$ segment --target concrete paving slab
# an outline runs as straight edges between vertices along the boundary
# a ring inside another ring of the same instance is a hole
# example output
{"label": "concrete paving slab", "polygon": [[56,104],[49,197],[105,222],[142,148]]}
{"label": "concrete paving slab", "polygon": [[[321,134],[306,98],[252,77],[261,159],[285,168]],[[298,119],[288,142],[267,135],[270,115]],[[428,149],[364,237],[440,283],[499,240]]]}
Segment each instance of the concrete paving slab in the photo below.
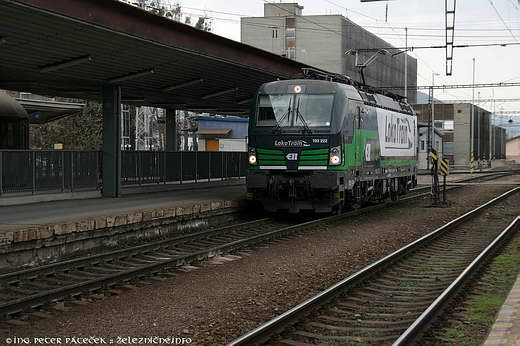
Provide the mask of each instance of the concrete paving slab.
{"label": "concrete paving slab", "polygon": [[[114,243],[117,239],[121,240],[143,230],[142,237],[154,237],[154,230],[160,233],[170,229],[161,230],[161,225],[165,225],[186,222],[211,214],[225,213],[227,209],[240,207],[246,196],[246,186],[242,184],[201,189],[129,195],[116,199],[105,198],[71,201],[57,201],[15,206],[0,206],[0,268],[4,267],[42,263],[57,256],[62,256],[81,249],[85,251],[102,243],[109,237],[114,237],[109,242]],[[146,233],[147,225],[155,225],[151,232]],[[172,233],[176,229],[171,227]]]}
{"label": "concrete paving slab", "polygon": [[24,205],[0,207],[0,233],[23,228],[76,221],[88,218],[96,218],[104,216],[112,216],[137,211],[171,208],[177,206],[185,206],[214,201],[234,201],[244,199],[246,191],[245,185],[191,190],[129,195],[118,198],[105,198],[69,201],[55,201]]}
{"label": "concrete paving slab", "polygon": [[491,346],[500,345],[515,346],[520,345],[520,301],[518,298],[520,295],[520,274],[512,289],[498,314],[494,325],[483,346]]}

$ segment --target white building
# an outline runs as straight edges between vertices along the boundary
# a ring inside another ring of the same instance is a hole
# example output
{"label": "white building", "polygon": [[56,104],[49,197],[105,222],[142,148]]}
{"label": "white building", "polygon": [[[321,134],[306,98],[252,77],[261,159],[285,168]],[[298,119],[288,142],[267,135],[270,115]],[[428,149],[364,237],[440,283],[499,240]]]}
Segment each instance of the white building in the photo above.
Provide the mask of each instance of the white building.
{"label": "white building", "polygon": [[[418,123],[418,134],[419,132],[418,141],[418,162],[417,167],[421,170],[426,170],[429,166],[431,169],[431,162],[428,166],[428,144],[429,136],[428,132],[431,131],[427,124]],[[433,147],[437,152],[439,156],[439,159],[443,158],[443,137],[441,131],[435,129],[435,136],[433,143]]]}

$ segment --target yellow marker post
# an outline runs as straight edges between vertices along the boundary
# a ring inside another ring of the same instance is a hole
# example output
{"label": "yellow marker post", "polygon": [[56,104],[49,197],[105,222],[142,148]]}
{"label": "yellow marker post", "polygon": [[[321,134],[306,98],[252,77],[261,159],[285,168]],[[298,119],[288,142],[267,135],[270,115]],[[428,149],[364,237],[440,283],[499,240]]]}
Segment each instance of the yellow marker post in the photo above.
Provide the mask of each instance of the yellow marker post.
{"label": "yellow marker post", "polygon": [[442,159],[440,162],[440,171],[441,175],[445,176],[449,175],[449,161],[446,159]]}
{"label": "yellow marker post", "polygon": [[473,151],[470,155],[470,173],[473,174],[474,174],[474,158]]}
{"label": "yellow marker post", "polygon": [[443,203],[446,203],[446,181],[447,177],[449,174],[449,161],[446,159],[442,159],[440,162],[440,172],[442,176],[443,174]]}

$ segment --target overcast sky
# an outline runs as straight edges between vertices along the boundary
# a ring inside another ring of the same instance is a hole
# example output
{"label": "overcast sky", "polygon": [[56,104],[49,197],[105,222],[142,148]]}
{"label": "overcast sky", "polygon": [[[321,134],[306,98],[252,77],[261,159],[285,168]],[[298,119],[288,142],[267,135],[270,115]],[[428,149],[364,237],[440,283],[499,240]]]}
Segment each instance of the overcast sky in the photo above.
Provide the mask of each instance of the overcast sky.
{"label": "overcast sky", "polygon": [[[445,41],[444,34],[444,0],[399,0],[389,1],[388,23],[385,22],[385,2],[362,3],[358,0],[298,0],[299,4],[304,6],[304,15],[319,14],[342,14],[396,46],[404,46],[404,27],[409,27],[409,46],[443,45]],[[520,81],[520,47],[495,47],[454,49],[453,77],[445,76],[445,51],[441,49],[416,50],[411,54],[418,59],[418,85],[431,85],[433,71],[442,75],[435,77],[435,84],[467,84],[472,82],[472,58],[476,57],[476,83],[493,82]],[[457,0],[455,44],[520,42],[520,0]],[[264,0],[179,0],[185,12],[192,15],[201,15],[205,9],[213,19],[214,33],[240,41],[240,16],[262,16]],[[442,99],[471,99],[472,89],[437,91],[435,97]],[[520,98],[520,87],[515,88],[495,88],[494,94],[496,98]],[[520,110],[520,102],[496,104],[497,110]],[[480,90],[480,98],[491,98],[493,93],[492,89],[476,89],[476,99]],[[491,109],[491,104],[481,104],[486,108]]]}

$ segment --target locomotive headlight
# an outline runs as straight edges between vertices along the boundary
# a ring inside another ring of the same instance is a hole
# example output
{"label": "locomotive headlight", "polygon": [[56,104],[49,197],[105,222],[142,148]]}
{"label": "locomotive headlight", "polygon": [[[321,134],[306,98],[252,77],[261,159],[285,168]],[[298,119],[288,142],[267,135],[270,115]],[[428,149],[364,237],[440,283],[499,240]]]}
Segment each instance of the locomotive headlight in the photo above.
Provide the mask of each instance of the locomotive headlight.
{"label": "locomotive headlight", "polygon": [[251,165],[255,165],[257,163],[256,150],[254,148],[250,148],[249,151],[249,162]]}
{"label": "locomotive headlight", "polygon": [[341,148],[339,145],[338,147],[334,147],[330,149],[329,164],[332,165],[340,165],[342,161],[341,154]]}

